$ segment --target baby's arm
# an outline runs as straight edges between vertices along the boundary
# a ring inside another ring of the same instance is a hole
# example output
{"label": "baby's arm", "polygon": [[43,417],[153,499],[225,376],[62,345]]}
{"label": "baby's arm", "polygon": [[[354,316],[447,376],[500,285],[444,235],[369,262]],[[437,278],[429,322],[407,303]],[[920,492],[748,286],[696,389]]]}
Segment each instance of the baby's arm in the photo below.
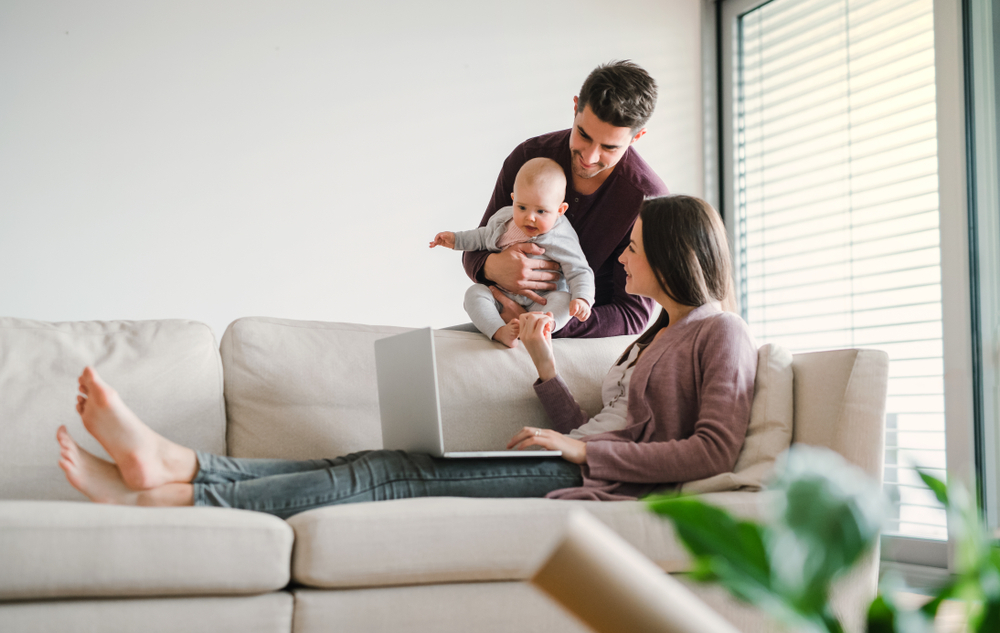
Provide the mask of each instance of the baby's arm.
{"label": "baby's arm", "polygon": [[590,304],[585,299],[577,298],[571,301],[569,305],[569,312],[570,316],[575,316],[579,321],[584,322],[589,318],[591,311]]}
{"label": "baby's arm", "polygon": [[437,234],[434,239],[430,242],[429,247],[432,248],[436,246],[443,246],[447,248],[454,249],[455,247],[455,233],[446,231]]}
{"label": "baby's arm", "polygon": [[512,209],[508,207],[493,215],[485,226],[467,231],[439,233],[430,244],[431,248],[440,245],[457,250],[470,251],[488,250],[492,252],[500,251],[495,244],[495,240],[492,236],[496,234],[504,223],[512,217]]}
{"label": "baby's arm", "polygon": [[589,318],[595,298],[595,276],[586,259],[575,231],[568,223],[564,222],[555,229],[560,231],[559,239],[554,239],[542,245],[546,250],[545,256],[559,263],[570,290],[572,299],[570,303],[570,315],[576,317],[582,322]]}

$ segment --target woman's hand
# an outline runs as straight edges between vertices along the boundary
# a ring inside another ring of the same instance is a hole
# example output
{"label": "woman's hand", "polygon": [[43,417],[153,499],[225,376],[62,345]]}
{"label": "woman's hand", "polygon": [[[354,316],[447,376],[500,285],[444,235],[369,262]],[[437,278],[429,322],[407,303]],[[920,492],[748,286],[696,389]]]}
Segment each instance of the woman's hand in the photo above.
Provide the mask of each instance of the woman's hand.
{"label": "woman's hand", "polygon": [[541,429],[534,427],[525,427],[508,442],[508,449],[522,450],[536,446],[549,450],[557,450],[562,451],[562,457],[568,461],[578,464],[586,463],[586,443],[569,437],[551,429]]}
{"label": "woman's hand", "polygon": [[551,313],[527,312],[519,316],[519,337],[524,344],[537,370],[541,380],[546,381],[554,378],[557,374],[552,348],[551,335],[555,322]]}

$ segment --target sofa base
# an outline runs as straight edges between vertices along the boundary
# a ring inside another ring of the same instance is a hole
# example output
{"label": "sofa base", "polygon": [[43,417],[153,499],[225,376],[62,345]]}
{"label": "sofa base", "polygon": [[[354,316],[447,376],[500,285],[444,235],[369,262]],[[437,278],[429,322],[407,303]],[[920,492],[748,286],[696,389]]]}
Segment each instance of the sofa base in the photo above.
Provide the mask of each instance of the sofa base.
{"label": "sofa base", "polygon": [[[334,630],[356,633],[465,633],[472,630],[481,633],[588,633],[592,630],[527,582],[484,582],[338,590],[299,589],[295,591],[295,612],[293,630],[297,633],[318,633]],[[688,585],[692,590],[744,633],[777,633],[784,630],[756,609],[736,602],[718,587]]]}
{"label": "sofa base", "polygon": [[291,633],[293,601],[291,593],[276,592],[257,596],[62,600],[13,602],[0,603],[0,631],[27,633],[132,633],[136,631],[147,633],[270,633]]}

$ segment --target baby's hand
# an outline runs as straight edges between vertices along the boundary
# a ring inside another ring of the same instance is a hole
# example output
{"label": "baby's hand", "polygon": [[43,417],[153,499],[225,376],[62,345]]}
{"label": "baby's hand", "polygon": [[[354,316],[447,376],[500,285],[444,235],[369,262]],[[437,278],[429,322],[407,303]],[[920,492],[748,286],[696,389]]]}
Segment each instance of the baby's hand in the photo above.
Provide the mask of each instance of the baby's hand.
{"label": "baby's hand", "polygon": [[452,249],[455,247],[455,233],[446,231],[438,233],[435,237],[434,240],[430,242],[429,247],[432,248],[436,246],[443,246]]}
{"label": "baby's hand", "polygon": [[591,308],[587,301],[583,299],[575,299],[570,302],[569,311],[570,316],[575,316],[579,321],[583,322],[587,320],[591,313]]}

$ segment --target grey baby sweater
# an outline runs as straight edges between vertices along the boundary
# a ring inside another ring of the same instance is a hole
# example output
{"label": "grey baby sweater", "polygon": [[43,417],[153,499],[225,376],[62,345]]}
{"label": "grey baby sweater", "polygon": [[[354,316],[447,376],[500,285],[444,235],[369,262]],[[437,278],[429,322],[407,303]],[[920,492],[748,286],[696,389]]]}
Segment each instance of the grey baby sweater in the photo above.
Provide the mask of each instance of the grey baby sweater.
{"label": "grey baby sweater", "polygon": [[[560,216],[550,231],[527,240],[545,249],[544,255],[532,255],[533,258],[550,260],[560,263],[562,276],[556,283],[556,290],[570,293],[572,299],[583,298],[593,307],[595,299],[595,282],[594,275],[581,248],[577,234],[571,224],[564,216]],[[455,249],[465,251],[481,251],[500,252],[497,243],[506,231],[506,223],[513,218],[513,206],[508,206],[501,209],[491,217],[486,225],[473,230],[455,232]]]}

